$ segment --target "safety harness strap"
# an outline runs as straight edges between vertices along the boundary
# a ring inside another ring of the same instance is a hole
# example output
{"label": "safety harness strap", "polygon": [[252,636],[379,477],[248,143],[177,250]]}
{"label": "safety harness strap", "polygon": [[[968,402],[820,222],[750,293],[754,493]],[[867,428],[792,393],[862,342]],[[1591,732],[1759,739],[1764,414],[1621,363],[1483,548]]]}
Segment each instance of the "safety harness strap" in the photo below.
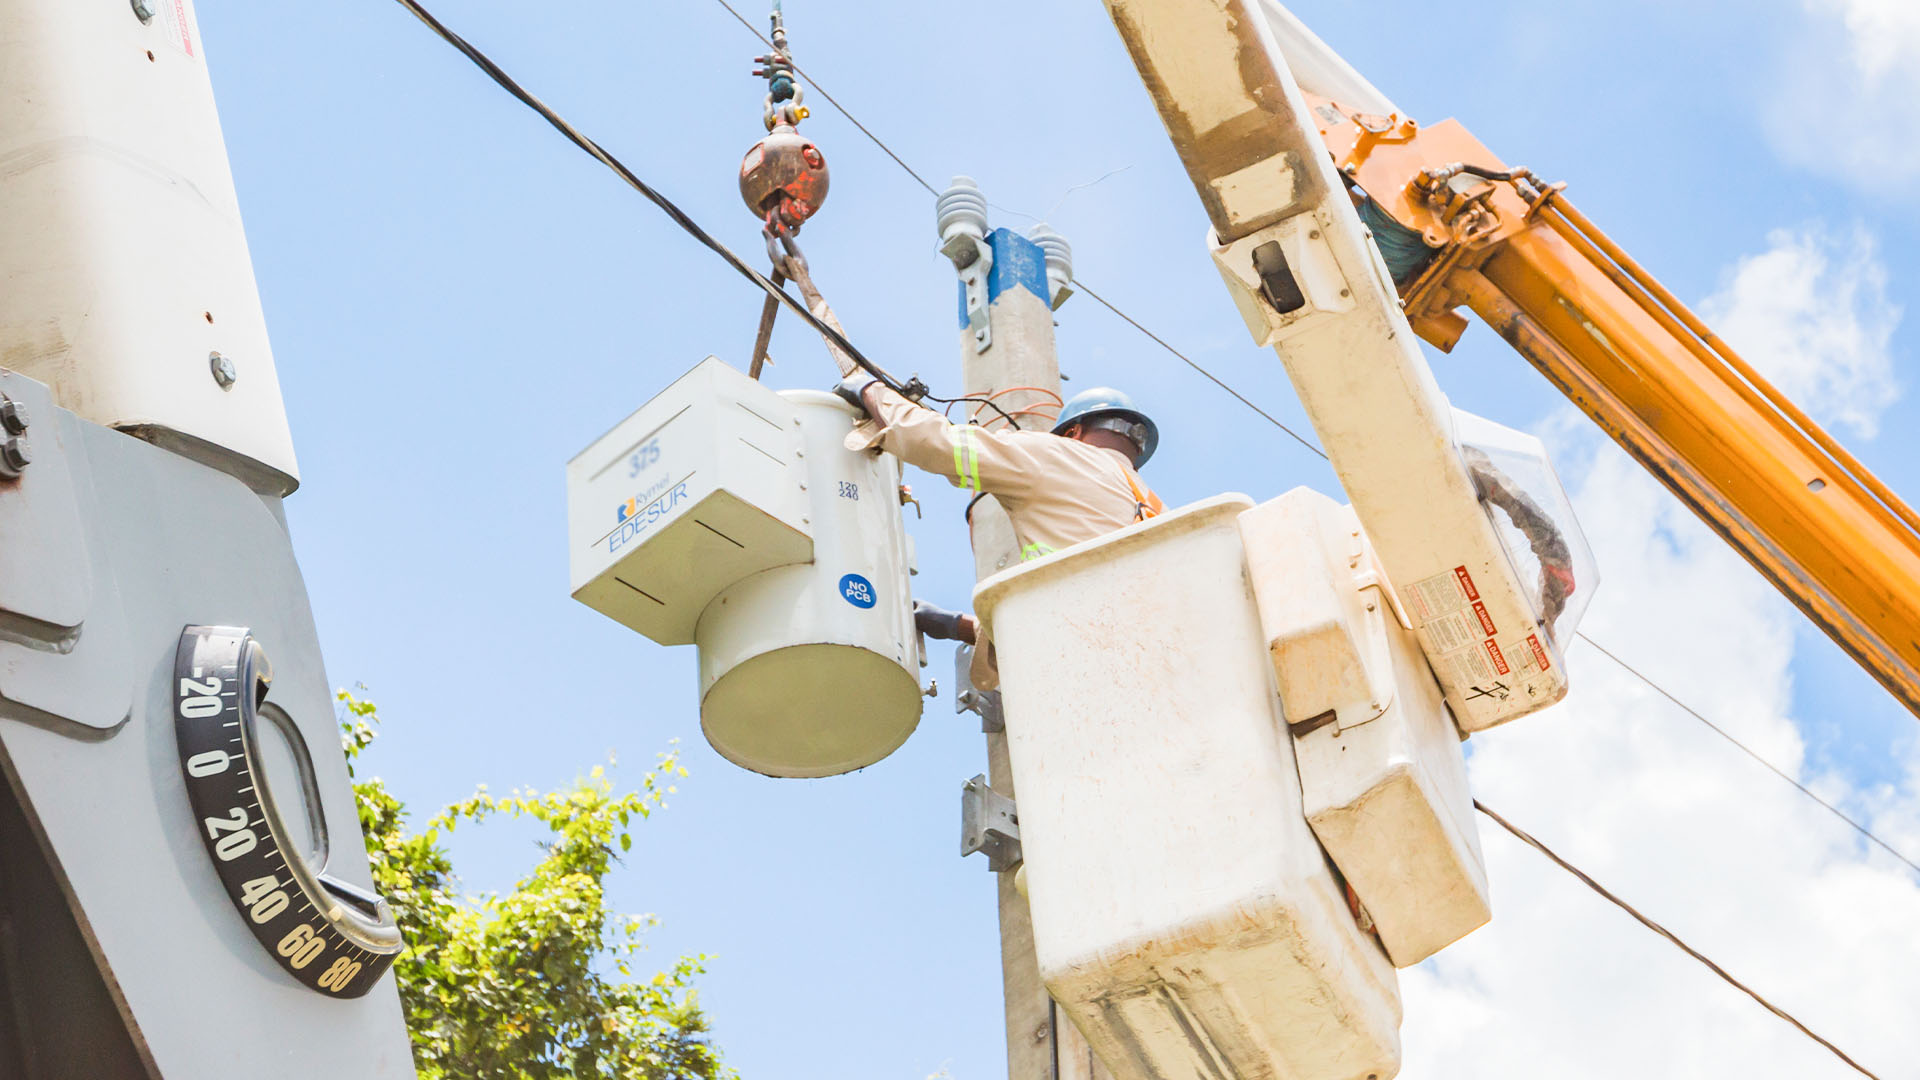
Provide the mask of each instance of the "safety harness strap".
{"label": "safety harness strap", "polygon": [[1135,521],[1143,521],[1157,516],[1165,512],[1164,504],[1157,495],[1142,486],[1135,475],[1130,470],[1126,477],[1136,505],[1136,514]]}

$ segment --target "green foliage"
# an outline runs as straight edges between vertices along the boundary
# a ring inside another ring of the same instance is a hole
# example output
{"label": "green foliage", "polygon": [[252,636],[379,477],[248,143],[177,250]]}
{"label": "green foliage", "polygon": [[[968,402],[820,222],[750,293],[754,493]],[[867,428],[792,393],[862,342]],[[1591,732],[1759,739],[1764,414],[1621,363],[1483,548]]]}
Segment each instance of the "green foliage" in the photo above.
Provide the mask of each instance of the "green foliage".
{"label": "green foliage", "polygon": [[[631,849],[630,824],[660,808],[685,770],[669,750],[643,778],[639,790],[618,794],[601,766],[567,790],[494,797],[483,788],[409,832],[406,811],[378,778],[354,779],[359,814],[378,890],[390,901],[408,944],[394,969],[421,1080],[731,1080],[734,1076],[706,1040],[707,1024],[692,984],[705,958],[688,956],[648,978],[635,978],[634,964],[651,917],[613,916],[606,911],[603,884],[618,855]],[[441,836],[499,814],[536,821],[547,830],[541,861],[507,895],[463,896]],[[376,707],[341,691],[341,725],[350,770],[375,738]]]}

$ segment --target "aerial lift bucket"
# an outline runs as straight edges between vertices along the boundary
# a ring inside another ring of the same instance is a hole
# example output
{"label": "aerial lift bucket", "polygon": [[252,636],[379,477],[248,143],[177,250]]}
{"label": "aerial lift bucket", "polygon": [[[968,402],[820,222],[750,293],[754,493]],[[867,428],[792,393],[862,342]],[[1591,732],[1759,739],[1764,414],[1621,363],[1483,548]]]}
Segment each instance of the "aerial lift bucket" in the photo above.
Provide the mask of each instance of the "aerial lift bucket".
{"label": "aerial lift bucket", "polygon": [[976,588],[975,608],[996,646],[1038,964],[1044,984],[1121,1080],[1193,1075],[1284,1076],[1299,1080],[1385,1080],[1398,1070],[1400,1005],[1393,967],[1378,941],[1362,929],[1306,820],[1294,745],[1281,716],[1265,637],[1246,574],[1238,519],[1254,505],[1245,496],[1224,494],[995,575]]}

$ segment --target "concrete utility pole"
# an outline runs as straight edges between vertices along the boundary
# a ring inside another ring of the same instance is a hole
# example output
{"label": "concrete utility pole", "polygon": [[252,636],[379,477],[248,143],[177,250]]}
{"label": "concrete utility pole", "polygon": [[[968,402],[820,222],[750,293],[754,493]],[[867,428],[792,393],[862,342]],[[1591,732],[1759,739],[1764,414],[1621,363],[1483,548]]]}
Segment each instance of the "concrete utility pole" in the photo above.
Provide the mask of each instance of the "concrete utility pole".
{"label": "concrete utility pole", "polygon": [[[958,176],[937,203],[942,252],[956,264],[961,295],[959,340],[965,397],[990,399],[995,407],[970,402],[971,417],[986,428],[1005,429],[1014,417],[1022,428],[1046,430],[1059,410],[1061,379],[1055,350],[1053,308],[1066,298],[1071,277],[1070,254],[1065,240],[1041,224],[1024,236],[988,226],[986,200],[970,178]],[[1027,901],[1015,888],[1016,864],[996,871],[1009,1080],[1106,1080],[1107,1076],[1076,1029],[1059,1015],[1039,975]],[[977,581],[1022,561],[1019,546],[1005,510],[990,495],[975,502],[970,517]],[[990,721],[986,731],[990,789],[1011,801],[1015,795],[1005,733]]]}

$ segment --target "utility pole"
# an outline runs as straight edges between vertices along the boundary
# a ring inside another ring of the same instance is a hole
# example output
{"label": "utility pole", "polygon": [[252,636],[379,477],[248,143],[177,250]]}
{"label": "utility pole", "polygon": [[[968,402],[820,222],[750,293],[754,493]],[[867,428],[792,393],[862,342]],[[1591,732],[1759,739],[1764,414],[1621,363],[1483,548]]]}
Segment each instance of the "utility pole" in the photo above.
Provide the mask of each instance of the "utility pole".
{"label": "utility pole", "polygon": [[[988,226],[986,199],[970,177],[957,177],[936,203],[942,253],[953,261],[961,282],[959,341],[965,398],[986,399],[968,403],[971,418],[986,428],[1049,429],[1060,408],[1061,380],[1055,347],[1053,310],[1070,294],[1071,264],[1067,242],[1042,223],[1024,235]],[[1027,900],[1014,887],[1018,863],[996,870],[1009,1080],[1108,1080],[1078,1031],[1058,1013],[1039,975]],[[1022,555],[1007,515],[994,498],[985,495],[972,505],[969,520],[978,581],[1019,563]],[[996,702],[982,709],[989,761],[988,783],[993,793],[1013,801],[1015,794],[1006,738]]]}

